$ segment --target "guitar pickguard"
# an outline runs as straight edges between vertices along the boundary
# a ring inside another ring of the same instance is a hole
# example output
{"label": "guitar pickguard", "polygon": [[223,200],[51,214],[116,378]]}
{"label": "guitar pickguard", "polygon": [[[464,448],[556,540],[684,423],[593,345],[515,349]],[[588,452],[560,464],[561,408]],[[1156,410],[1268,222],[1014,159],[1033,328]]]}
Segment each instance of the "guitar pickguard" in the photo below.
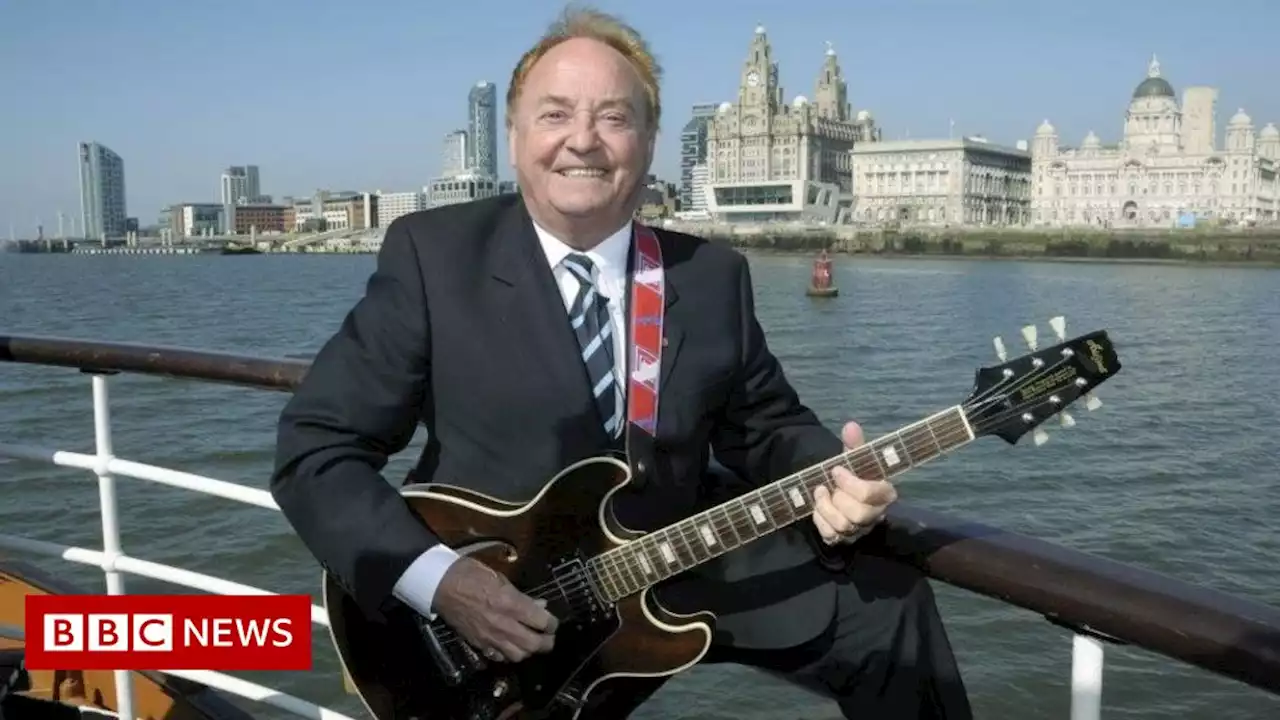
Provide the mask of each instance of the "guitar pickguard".
{"label": "guitar pickguard", "polygon": [[[570,688],[570,680],[593,658],[596,653],[621,627],[621,620],[615,607],[602,601],[593,586],[578,596],[563,592],[558,594],[556,601],[548,603],[548,609],[555,616],[564,619],[556,633],[555,647],[549,654],[532,657],[516,667],[525,707],[542,709],[564,692],[566,700],[581,701],[580,695],[586,688]],[[559,560],[551,573],[557,583],[564,587],[588,577],[581,553]],[[570,605],[569,597],[579,600]]]}

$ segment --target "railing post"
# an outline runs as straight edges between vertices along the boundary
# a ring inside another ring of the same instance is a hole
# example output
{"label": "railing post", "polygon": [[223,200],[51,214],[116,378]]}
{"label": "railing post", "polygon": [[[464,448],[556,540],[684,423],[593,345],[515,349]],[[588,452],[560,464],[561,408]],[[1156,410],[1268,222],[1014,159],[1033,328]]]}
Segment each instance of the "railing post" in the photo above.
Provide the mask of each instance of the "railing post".
{"label": "railing post", "polygon": [[1071,720],[1099,720],[1101,713],[1101,697],[1104,663],[1104,649],[1100,640],[1076,633],[1073,637],[1071,701]]}
{"label": "railing post", "polygon": [[[108,595],[125,595],[123,575],[114,565],[122,553],[115,478],[109,473],[109,464],[114,456],[107,375],[95,373],[91,376],[92,386],[95,445],[97,460],[95,470],[98,479],[104,560],[103,567]],[[114,675],[118,716],[123,720],[135,720],[131,675],[128,670],[114,670]]]}

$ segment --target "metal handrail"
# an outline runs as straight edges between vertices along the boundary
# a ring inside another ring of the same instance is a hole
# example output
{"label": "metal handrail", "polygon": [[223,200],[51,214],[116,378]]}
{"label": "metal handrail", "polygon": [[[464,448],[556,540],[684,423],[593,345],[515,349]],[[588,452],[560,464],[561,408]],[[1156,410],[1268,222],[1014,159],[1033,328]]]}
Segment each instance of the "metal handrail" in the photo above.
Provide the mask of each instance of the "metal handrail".
{"label": "metal handrail", "polygon": [[[890,511],[884,524],[860,543],[861,549],[916,566],[938,580],[1030,610],[1073,633],[1072,720],[1091,720],[1099,717],[1105,642],[1131,644],[1280,695],[1280,608],[1250,601],[1033,538],[898,503]],[[94,373],[95,407],[106,407],[106,373],[125,372],[197,380],[288,392],[298,385],[309,366],[305,361],[241,356],[181,348],[40,337],[0,336],[0,361],[75,368]],[[104,489],[113,472],[275,509],[268,493],[221,481],[112,457],[101,442],[95,456],[0,444],[0,454],[96,471]],[[136,567],[116,549],[103,551],[103,570]],[[108,504],[104,490],[104,530]]]}
{"label": "metal handrail", "polygon": [[[218,594],[264,595],[275,594],[268,590],[126,555],[121,548],[115,474],[154,482],[279,511],[274,499],[265,491],[215,479],[116,458],[113,453],[107,373],[116,372],[118,368],[91,371],[96,453],[92,455],[11,444],[0,444],[0,457],[46,462],[59,466],[90,470],[98,476],[104,550],[97,551],[0,533],[0,548],[56,557],[101,568],[105,576],[108,595],[125,594],[123,574],[127,573]],[[297,697],[223,673],[205,670],[199,671],[165,670],[165,674],[186,678],[235,695],[264,703],[313,720],[354,720],[336,711],[314,704]],[[116,716],[128,719],[136,718],[133,690],[129,671],[118,670],[113,672],[117,701]],[[312,604],[311,609],[312,622],[328,627],[329,623],[325,608]],[[12,360],[9,346],[0,338],[0,360]]]}

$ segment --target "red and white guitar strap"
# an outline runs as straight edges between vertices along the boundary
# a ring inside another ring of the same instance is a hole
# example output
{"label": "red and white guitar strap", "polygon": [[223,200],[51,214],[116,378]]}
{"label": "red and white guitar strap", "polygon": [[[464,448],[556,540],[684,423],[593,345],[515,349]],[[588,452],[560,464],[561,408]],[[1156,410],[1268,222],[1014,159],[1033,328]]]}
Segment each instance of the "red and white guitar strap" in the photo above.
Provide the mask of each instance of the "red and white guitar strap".
{"label": "red and white guitar strap", "polygon": [[627,370],[628,374],[627,413],[628,424],[643,432],[651,441],[656,432],[657,423],[661,361],[664,342],[663,326],[665,303],[664,267],[661,248],[657,237],[652,228],[636,223],[631,282],[630,325]]}

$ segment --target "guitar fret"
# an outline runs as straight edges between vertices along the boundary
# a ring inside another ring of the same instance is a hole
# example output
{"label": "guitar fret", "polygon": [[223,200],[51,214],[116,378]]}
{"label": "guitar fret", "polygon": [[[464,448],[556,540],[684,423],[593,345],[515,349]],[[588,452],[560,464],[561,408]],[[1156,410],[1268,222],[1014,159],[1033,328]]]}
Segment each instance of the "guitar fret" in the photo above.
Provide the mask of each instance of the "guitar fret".
{"label": "guitar fret", "polygon": [[962,407],[957,406],[907,426],[866,445],[842,453],[804,471],[798,472],[666,527],[594,558],[589,565],[599,591],[618,600],[770,533],[813,513],[813,492],[819,484],[834,485],[831,469],[843,466],[862,478],[887,480],[975,439]]}
{"label": "guitar fret", "polygon": [[636,549],[633,555],[639,565],[644,577],[647,582],[651,583],[657,580],[660,566],[654,564],[653,560],[650,554],[650,543],[643,542],[635,543]]}
{"label": "guitar fret", "polygon": [[933,424],[931,420],[927,420],[923,423],[928,432],[936,450],[936,455],[943,455],[946,451],[939,440],[938,436],[933,427]]}
{"label": "guitar fret", "polygon": [[785,493],[790,505],[795,511],[800,512],[804,511],[803,509],[810,506],[810,498],[807,487],[803,483],[796,480],[784,481]]}
{"label": "guitar fret", "polygon": [[893,433],[877,443],[877,451],[890,473],[896,474],[906,468],[899,469],[905,463],[908,468],[911,463],[910,456],[907,452],[899,434]]}
{"label": "guitar fret", "polygon": [[[592,563],[587,566],[595,571],[592,574],[596,581],[596,588],[602,593],[607,596],[614,596],[618,595],[617,588],[612,581],[611,574],[597,563]],[[605,555],[600,558],[605,558],[609,556]]]}
{"label": "guitar fret", "polygon": [[687,569],[696,565],[696,559],[693,554],[689,550],[682,536],[678,534],[678,526],[666,529],[664,536],[668,544],[672,549],[678,560],[681,570]]}
{"label": "guitar fret", "polygon": [[619,583],[620,587],[627,593],[633,592],[633,585],[635,582],[635,578],[630,566],[629,559],[623,554],[619,554],[617,558],[617,565],[619,569],[620,582]]}
{"label": "guitar fret", "polygon": [[719,537],[723,539],[727,536],[728,540],[725,544],[731,547],[735,547],[741,543],[740,539],[733,527],[733,522],[724,505],[718,508],[714,508],[707,514]]}
{"label": "guitar fret", "polygon": [[663,563],[661,567],[668,571],[673,569],[678,572],[682,567],[678,558],[669,540],[665,539],[665,534],[660,534],[656,533],[648,537],[653,537],[658,555]]}
{"label": "guitar fret", "polygon": [[745,532],[750,534],[748,539],[754,539],[760,536],[747,504],[743,499],[739,498],[732,501],[732,505],[737,509],[734,514],[735,520],[735,528],[741,537]]}
{"label": "guitar fret", "polygon": [[[694,564],[698,564],[707,560],[711,557],[698,537],[698,531],[687,520],[677,525],[681,536],[694,560]],[[690,534],[694,535],[691,540]]]}
{"label": "guitar fret", "polygon": [[772,516],[776,525],[785,525],[794,520],[796,516],[791,510],[790,503],[783,491],[780,485],[770,485],[767,491],[770,496],[768,500]]}

